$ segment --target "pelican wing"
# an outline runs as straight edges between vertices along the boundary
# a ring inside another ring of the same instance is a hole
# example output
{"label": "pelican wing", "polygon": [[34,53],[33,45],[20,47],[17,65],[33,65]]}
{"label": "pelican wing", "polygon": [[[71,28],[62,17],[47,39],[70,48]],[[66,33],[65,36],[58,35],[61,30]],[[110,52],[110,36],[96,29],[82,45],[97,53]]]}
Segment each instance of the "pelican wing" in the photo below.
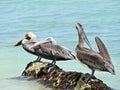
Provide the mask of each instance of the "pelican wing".
{"label": "pelican wing", "polygon": [[56,44],[56,42],[53,37],[49,37],[45,39],[37,42],[29,48],[31,48],[31,49],[35,48],[40,45],[43,44]]}
{"label": "pelican wing", "polygon": [[103,57],[101,57],[101,55],[92,50],[85,48],[84,48],[80,50],[78,49],[76,50],[77,54],[77,56],[78,60],[82,62],[82,63],[86,65],[90,68],[98,69],[103,71],[104,70],[105,70],[104,64]]}
{"label": "pelican wing", "polygon": [[69,49],[63,46],[56,45],[59,53],[61,56],[67,59],[75,59],[75,57]]}
{"label": "pelican wing", "polygon": [[104,44],[100,38],[96,36],[95,39],[96,42],[101,55],[102,56],[104,56],[102,57],[110,63],[111,63],[111,60],[108,52]]}
{"label": "pelican wing", "polygon": [[50,45],[45,44],[47,45],[41,45],[41,48],[40,49],[43,55],[44,54],[46,57],[50,58],[48,57],[53,57],[57,60],[68,60],[66,59],[71,60],[69,59],[74,59],[74,56],[71,52],[71,51],[61,46],[57,45],[49,44]]}

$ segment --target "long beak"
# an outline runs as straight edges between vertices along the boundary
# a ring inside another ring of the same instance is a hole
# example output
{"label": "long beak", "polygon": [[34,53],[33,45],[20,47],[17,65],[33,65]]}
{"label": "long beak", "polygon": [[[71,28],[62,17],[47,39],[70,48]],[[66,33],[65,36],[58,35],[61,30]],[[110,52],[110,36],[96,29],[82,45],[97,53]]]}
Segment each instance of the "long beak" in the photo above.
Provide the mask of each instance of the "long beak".
{"label": "long beak", "polygon": [[18,46],[22,44],[22,41],[27,37],[22,37],[24,38],[21,38],[18,42],[14,44],[14,47]]}
{"label": "long beak", "polygon": [[93,49],[92,46],[89,41],[83,29],[81,24],[77,22],[75,25],[76,25],[76,27],[80,32],[79,33],[84,36],[83,37],[84,40],[91,49]]}
{"label": "long beak", "polygon": [[83,30],[84,38],[84,39],[87,44],[90,48],[91,49],[93,49],[92,45],[90,43],[84,31]]}

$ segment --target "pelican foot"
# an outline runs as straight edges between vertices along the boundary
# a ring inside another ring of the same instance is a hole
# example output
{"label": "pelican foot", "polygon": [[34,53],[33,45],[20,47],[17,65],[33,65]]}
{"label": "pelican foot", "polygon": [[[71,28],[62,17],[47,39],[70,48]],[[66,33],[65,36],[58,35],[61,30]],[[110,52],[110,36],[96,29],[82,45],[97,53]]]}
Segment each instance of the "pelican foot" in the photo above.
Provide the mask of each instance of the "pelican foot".
{"label": "pelican foot", "polygon": [[39,59],[37,59],[33,61],[37,62],[41,62],[40,61]]}
{"label": "pelican foot", "polygon": [[91,75],[88,73],[86,73],[84,78],[83,79],[85,83],[89,83],[87,82],[91,79],[96,79],[96,77],[92,75]]}
{"label": "pelican foot", "polygon": [[53,68],[55,67],[55,65],[51,63],[50,63],[42,70],[47,73],[48,72]]}
{"label": "pelican foot", "polygon": [[41,59],[41,57],[39,55],[38,58],[34,61],[40,61]]}

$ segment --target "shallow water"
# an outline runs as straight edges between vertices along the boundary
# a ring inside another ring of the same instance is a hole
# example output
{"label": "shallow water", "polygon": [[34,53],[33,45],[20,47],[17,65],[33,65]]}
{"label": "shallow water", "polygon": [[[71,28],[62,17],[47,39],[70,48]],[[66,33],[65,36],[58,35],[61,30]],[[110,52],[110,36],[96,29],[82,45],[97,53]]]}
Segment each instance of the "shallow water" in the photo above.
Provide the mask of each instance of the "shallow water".
{"label": "shallow water", "polygon": [[[51,36],[55,38],[58,44],[63,45],[67,47],[73,51],[75,54],[74,49],[78,41],[77,32],[74,25],[76,21],[80,22],[82,24],[85,31],[93,47],[97,50],[96,44],[94,38],[95,36],[99,36],[103,41],[107,47],[109,52],[116,71],[116,75],[112,75],[109,73],[96,71],[95,74],[99,79],[103,80],[106,84],[115,89],[118,90],[120,89],[120,75],[119,77],[120,72],[119,68],[120,68],[119,62],[120,50],[120,46],[119,48],[120,42],[120,30],[119,32],[120,26],[120,4],[119,6],[120,1],[118,0],[96,0],[92,1],[86,0],[72,0],[68,1],[62,0],[57,1],[55,0],[0,0],[0,55],[0,62],[1,60],[0,67],[0,90],[9,90],[7,89],[16,90],[52,90],[35,82],[37,81],[30,81],[10,79],[9,78],[20,76],[25,67],[27,63],[36,59],[36,57],[32,55],[29,54],[22,49],[22,47],[18,47],[14,48],[12,45],[29,31],[33,32],[38,36],[38,40],[44,39],[45,38],[49,36]],[[57,62],[57,66],[58,65],[65,70],[72,71],[77,71],[86,73],[90,73],[91,71],[76,61],[72,60],[74,61]]]}

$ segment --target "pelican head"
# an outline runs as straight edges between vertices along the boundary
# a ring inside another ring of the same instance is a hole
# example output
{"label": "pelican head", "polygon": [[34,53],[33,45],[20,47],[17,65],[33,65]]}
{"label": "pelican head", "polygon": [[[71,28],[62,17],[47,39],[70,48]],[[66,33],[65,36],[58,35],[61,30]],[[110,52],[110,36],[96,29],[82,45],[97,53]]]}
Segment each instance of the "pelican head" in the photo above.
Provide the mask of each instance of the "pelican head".
{"label": "pelican head", "polygon": [[76,21],[75,25],[78,32],[79,40],[78,44],[79,42],[79,47],[83,47],[84,41],[86,42],[88,46],[92,49],[92,47],[83,29],[81,24],[77,22]]}
{"label": "pelican head", "polygon": [[30,32],[28,32],[25,36],[20,39],[15,45],[14,43],[14,46],[18,46],[22,44],[27,43],[32,41],[36,41],[36,35],[34,33]]}

